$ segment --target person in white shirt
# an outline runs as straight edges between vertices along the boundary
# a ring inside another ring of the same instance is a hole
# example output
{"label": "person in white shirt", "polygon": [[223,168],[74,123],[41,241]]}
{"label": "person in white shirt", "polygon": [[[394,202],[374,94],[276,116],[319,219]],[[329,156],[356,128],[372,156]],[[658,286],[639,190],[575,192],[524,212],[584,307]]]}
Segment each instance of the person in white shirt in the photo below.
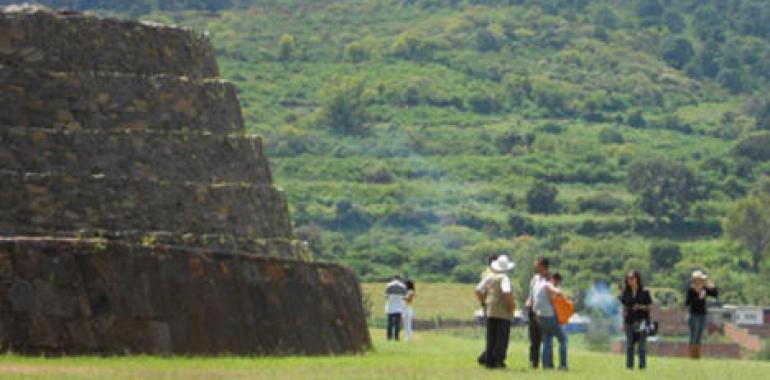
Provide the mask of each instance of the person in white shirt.
{"label": "person in white shirt", "polygon": [[529,285],[529,294],[525,304],[528,315],[528,333],[530,344],[529,351],[530,367],[534,368],[538,368],[540,359],[540,351],[542,340],[542,332],[537,320],[537,316],[533,307],[533,299],[536,288],[543,282],[547,281],[550,264],[548,257],[539,257],[534,262],[534,267],[535,273],[532,278]]}
{"label": "person in white shirt", "polygon": [[413,320],[414,314],[413,303],[416,289],[413,280],[406,280],[404,283],[407,289],[407,294],[403,297],[404,307],[403,318],[405,333],[405,341],[410,341],[412,337],[413,333]]}
{"label": "person in white shirt", "polygon": [[407,294],[407,289],[399,276],[394,276],[391,282],[386,285],[385,290],[386,303],[385,310],[387,318],[387,340],[397,340],[398,342],[401,325],[402,313],[404,312],[403,301],[404,296]]}

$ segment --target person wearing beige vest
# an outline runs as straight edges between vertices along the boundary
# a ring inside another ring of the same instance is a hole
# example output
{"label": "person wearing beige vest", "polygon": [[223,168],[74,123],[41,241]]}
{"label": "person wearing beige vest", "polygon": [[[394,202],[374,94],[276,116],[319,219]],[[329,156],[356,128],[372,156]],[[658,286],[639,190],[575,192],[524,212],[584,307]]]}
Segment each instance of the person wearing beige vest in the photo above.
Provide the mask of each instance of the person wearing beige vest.
{"label": "person wearing beige vest", "polygon": [[515,264],[511,262],[507,255],[501,255],[489,265],[491,272],[477,285],[476,294],[486,318],[486,349],[478,359],[478,363],[488,368],[505,368],[505,362],[509,340],[511,323],[515,306],[510,280],[506,273],[514,268]]}

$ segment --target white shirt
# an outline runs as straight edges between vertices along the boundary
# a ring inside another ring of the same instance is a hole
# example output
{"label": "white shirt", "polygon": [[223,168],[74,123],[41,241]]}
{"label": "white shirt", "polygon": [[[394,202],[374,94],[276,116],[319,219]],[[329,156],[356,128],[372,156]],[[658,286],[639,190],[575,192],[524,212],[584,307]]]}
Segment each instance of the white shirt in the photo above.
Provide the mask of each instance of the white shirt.
{"label": "white shirt", "polygon": [[554,310],[549,291],[555,289],[549,281],[540,281],[536,283],[533,296],[533,310],[538,317],[551,317],[555,315]]}
{"label": "white shirt", "polygon": [[534,301],[535,290],[538,285],[543,281],[545,281],[545,277],[541,276],[541,275],[536,273],[532,278],[530,282],[529,294],[529,298],[533,301]]}
{"label": "white shirt", "polygon": [[[502,293],[512,293],[511,285],[509,277],[507,275],[502,278],[500,285]],[[495,274],[494,272],[488,275],[477,285],[476,290],[480,292],[485,292],[486,285],[489,280]]]}
{"label": "white shirt", "polygon": [[405,285],[399,281],[395,280],[387,284],[385,290],[386,301],[385,310],[386,314],[402,313],[404,308],[403,305],[403,297],[407,294],[407,289]]}

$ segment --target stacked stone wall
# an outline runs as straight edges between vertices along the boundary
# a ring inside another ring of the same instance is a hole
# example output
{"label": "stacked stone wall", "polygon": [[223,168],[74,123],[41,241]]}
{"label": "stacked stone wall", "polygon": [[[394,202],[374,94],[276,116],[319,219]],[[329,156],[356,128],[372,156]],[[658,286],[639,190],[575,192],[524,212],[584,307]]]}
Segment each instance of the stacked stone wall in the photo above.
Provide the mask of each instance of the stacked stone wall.
{"label": "stacked stone wall", "polygon": [[49,10],[33,6],[0,7],[0,309],[0,348],[24,354],[114,354],[137,353],[210,354],[318,354],[358,352],[370,346],[358,283],[350,271],[336,265],[312,263],[303,244],[295,240],[283,191],[274,186],[260,139],[246,136],[235,86],[219,79],[211,45],[205,36],[179,29]]}
{"label": "stacked stone wall", "polygon": [[364,319],[359,286],[352,272],[338,266],[168,246],[139,247],[111,241],[94,241],[0,238],[0,321],[0,341],[4,347],[18,353],[77,354],[213,354],[228,353],[251,354],[311,354],[357,352],[369,346],[369,338]]}
{"label": "stacked stone wall", "polygon": [[0,14],[0,64],[23,68],[54,71],[92,71],[143,74],[169,74],[194,78],[213,78],[219,75],[211,43],[206,36],[183,29],[104,18],[97,18],[77,13],[51,12],[31,6],[12,6]]}
{"label": "stacked stone wall", "polygon": [[[192,182],[270,184],[272,180],[267,161],[264,155],[261,138],[255,137],[225,136],[195,132],[109,131],[95,130],[68,130],[28,127],[8,127],[0,125],[0,161],[6,171],[41,173],[64,173],[76,176],[100,175],[112,178],[127,177],[139,179],[162,180],[177,182]],[[179,157],[184,157],[185,165],[179,165]]]}
{"label": "stacked stone wall", "polygon": [[92,72],[57,72],[23,69],[16,69],[0,66],[0,99],[4,112],[0,113],[0,125],[69,129],[91,129],[115,131],[157,130],[178,132],[191,131],[218,133],[243,132],[243,121],[234,86],[230,83],[212,79],[198,81],[166,75],[138,75],[122,73]]}

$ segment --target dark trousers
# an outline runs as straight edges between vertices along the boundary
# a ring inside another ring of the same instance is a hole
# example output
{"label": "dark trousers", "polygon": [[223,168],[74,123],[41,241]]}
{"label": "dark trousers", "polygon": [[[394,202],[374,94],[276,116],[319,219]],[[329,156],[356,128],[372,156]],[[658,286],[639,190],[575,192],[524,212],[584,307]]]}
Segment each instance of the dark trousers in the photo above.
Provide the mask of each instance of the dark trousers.
{"label": "dark trousers", "polygon": [[387,315],[387,339],[390,340],[392,339],[399,340],[399,334],[401,326],[401,322],[402,314],[400,313],[391,313]]}
{"label": "dark trousers", "polygon": [[639,369],[646,369],[647,361],[646,343],[647,338],[645,334],[635,332],[632,324],[625,327],[626,339],[626,366],[629,370],[634,368],[634,360],[635,346],[637,347],[639,359]]}
{"label": "dark trousers", "polygon": [[478,359],[479,364],[483,365],[489,368],[500,368],[505,366],[505,360],[507,356],[507,351],[510,335],[511,321],[507,319],[492,318],[488,318],[486,322],[486,343],[485,350]]}
{"label": "dark trousers", "polygon": [[530,366],[537,369],[540,357],[540,349],[542,341],[542,332],[536,316],[534,312],[530,307],[529,312],[529,323],[528,327],[529,339],[530,343],[529,350]]}
{"label": "dark trousers", "polygon": [[701,341],[705,325],[706,317],[705,315],[690,314],[688,319],[689,333],[689,344],[693,345],[696,344],[701,344]]}

